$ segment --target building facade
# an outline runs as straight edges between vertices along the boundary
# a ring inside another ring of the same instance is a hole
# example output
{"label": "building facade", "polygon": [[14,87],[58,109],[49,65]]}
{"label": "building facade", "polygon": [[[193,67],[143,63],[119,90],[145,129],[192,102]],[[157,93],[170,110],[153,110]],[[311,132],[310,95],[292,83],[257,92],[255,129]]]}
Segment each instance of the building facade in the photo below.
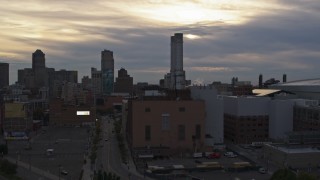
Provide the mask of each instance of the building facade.
{"label": "building facade", "polygon": [[9,64],[7,63],[0,63],[0,88],[1,90],[4,86],[5,87],[9,86]]}
{"label": "building facade", "polygon": [[191,93],[191,97],[195,100],[203,100],[205,103],[205,107],[206,115],[205,119],[206,141],[206,146],[214,146],[214,144],[223,143],[224,141],[224,134],[223,115],[224,109],[223,104],[223,100],[222,98],[218,96],[218,94],[217,90],[213,87],[192,86],[191,88],[190,86]]}
{"label": "building facade", "polygon": [[32,55],[32,68],[34,75],[34,79],[35,87],[38,88],[49,85],[48,84],[48,75],[46,71],[45,60],[45,54],[39,49],[37,49]]}
{"label": "building facade", "polygon": [[320,108],[318,105],[318,101],[311,101],[311,100],[303,104],[295,104],[293,110],[294,115],[293,116],[293,130],[296,131],[319,131],[320,129]]}
{"label": "building facade", "polygon": [[244,143],[249,144],[255,142],[268,141],[269,137],[269,114],[268,110],[269,98],[242,97],[224,97],[224,135],[225,139],[230,141],[234,143]]}
{"label": "building facade", "polygon": [[64,104],[63,100],[59,99],[55,99],[49,102],[51,103],[49,104],[50,108],[49,116],[50,122],[48,122],[52,125],[65,126],[71,125],[72,126],[91,124],[95,123],[96,117],[96,111],[94,107],[92,106],[84,106],[68,105]]}
{"label": "building facade", "polygon": [[28,134],[32,129],[32,112],[31,108],[28,103],[14,102],[6,102],[4,108],[5,106],[4,118],[2,126],[3,128],[4,134],[4,138],[9,140],[18,139],[28,139]]}
{"label": "building facade", "polygon": [[92,90],[93,94],[98,95],[102,94],[102,75],[101,71],[99,71],[95,68],[91,68],[91,76]]}
{"label": "building facade", "polygon": [[117,93],[127,93],[132,94],[133,92],[133,78],[129,76],[126,69],[122,68],[118,71],[118,78],[117,76],[116,81],[114,87],[114,92]]}
{"label": "building facade", "polygon": [[103,50],[101,53],[101,65],[102,83],[102,91],[104,95],[110,95],[114,90],[114,61],[113,52],[109,50]]}
{"label": "building facade", "polygon": [[[176,153],[180,154],[183,153],[202,152],[205,147],[205,105],[203,101],[167,101],[155,100],[145,101],[133,100],[129,102],[128,111],[128,136],[130,144],[133,149],[140,148],[144,148],[152,151],[152,149],[167,149],[169,153]],[[155,151],[152,153],[159,153]]]}

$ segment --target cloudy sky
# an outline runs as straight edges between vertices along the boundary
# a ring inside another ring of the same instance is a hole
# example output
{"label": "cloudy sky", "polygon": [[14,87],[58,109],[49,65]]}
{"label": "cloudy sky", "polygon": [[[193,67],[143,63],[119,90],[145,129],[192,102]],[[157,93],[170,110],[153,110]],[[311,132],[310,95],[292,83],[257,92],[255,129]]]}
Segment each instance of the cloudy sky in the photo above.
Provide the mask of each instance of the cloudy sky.
{"label": "cloudy sky", "polygon": [[184,32],[184,68],[187,78],[196,83],[210,83],[214,81],[230,82],[232,77],[236,76],[241,80],[251,81],[256,85],[259,73],[264,74],[264,80],[273,77],[281,79],[283,72],[287,74],[289,80],[293,80],[320,77],[320,0],[193,0],[188,1],[182,0],[76,0],[0,0],[0,62],[10,62],[10,83],[17,81],[17,69],[31,67],[31,55],[37,49],[41,49],[46,55],[46,65],[57,69],[79,70],[79,81],[83,75],[90,75],[90,67],[100,68],[100,54],[103,49],[113,50],[114,54],[116,71],[122,67],[128,70],[129,74],[134,77],[134,82],[144,82],[157,83],[170,68],[170,36],[177,32]]}

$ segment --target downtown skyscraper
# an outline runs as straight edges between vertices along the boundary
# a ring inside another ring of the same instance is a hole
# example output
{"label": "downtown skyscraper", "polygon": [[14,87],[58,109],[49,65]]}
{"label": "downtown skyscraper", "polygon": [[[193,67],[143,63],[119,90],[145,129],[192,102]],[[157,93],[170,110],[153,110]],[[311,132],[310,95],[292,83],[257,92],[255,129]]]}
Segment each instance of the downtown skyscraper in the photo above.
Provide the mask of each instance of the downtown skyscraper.
{"label": "downtown skyscraper", "polygon": [[110,95],[114,90],[114,63],[113,52],[109,50],[103,50],[101,53],[101,65],[102,83],[102,93],[105,95]]}
{"label": "downtown skyscraper", "polygon": [[185,72],[183,69],[183,34],[181,33],[175,33],[174,36],[171,36],[171,61],[170,72],[165,78],[167,82],[166,83],[169,87],[171,89],[178,89],[176,90],[184,89],[186,85]]}

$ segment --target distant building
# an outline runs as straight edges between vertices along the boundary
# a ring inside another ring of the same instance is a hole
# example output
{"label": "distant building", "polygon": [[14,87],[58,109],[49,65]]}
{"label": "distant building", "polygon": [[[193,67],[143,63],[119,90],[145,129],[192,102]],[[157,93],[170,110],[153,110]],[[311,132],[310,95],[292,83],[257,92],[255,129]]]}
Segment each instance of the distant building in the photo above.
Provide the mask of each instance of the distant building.
{"label": "distant building", "polygon": [[285,74],[283,74],[283,83],[286,83],[287,81],[287,75]]}
{"label": "distant building", "polygon": [[48,75],[46,71],[45,60],[45,55],[41,50],[37,49],[32,55],[32,68],[34,75],[34,77],[35,87],[38,88],[49,85],[48,84]]}
{"label": "distant building", "polygon": [[33,122],[32,121],[32,116],[30,106],[28,103],[14,102],[6,102],[5,105],[5,109],[4,116],[5,114],[4,120],[2,126],[4,133],[4,138],[9,140],[20,139],[28,139],[28,134],[32,129]]}
{"label": "distant building", "polygon": [[127,93],[132,94],[133,92],[133,78],[129,76],[126,69],[122,68],[118,71],[118,76],[114,85],[114,92],[117,93]]}
{"label": "distant building", "polygon": [[137,84],[133,85],[133,91],[135,96],[140,97],[144,96],[144,88],[148,86],[149,84],[146,82],[138,82]]}
{"label": "distant building", "polygon": [[91,78],[92,88],[92,92],[96,95],[101,95],[102,93],[102,75],[101,71],[99,71],[95,68],[91,68]]}
{"label": "distant building", "polygon": [[49,87],[49,97],[54,98],[61,96],[61,90],[62,82],[64,81],[78,83],[77,71],[71,71],[63,70],[57,71],[53,68],[47,68],[45,64],[45,54],[41,50],[37,49],[32,55],[32,68],[27,68],[18,70],[18,84],[24,85],[26,89],[30,89],[33,94],[37,94],[40,88],[45,87]]}
{"label": "distant building", "polygon": [[114,61],[113,52],[109,50],[103,50],[101,53],[101,65],[102,83],[102,91],[104,95],[109,95],[114,92]]}
{"label": "distant building", "polygon": [[300,80],[283,83],[274,84],[269,87],[273,89],[278,89],[291,92],[295,94],[299,98],[307,99],[316,100],[319,102],[320,102],[320,79],[308,79],[304,80]]}
{"label": "distant building", "polygon": [[320,108],[318,105],[318,101],[316,100],[302,101],[301,99],[301,102],[294,105],[293,111],[294,115],[293,116],[293,130],[301,132],[302,131],[320,131]]}
{"label": "distant building", "polygon": [[259,89],[262,89],[263,87],[263,75],[261,73],[259,76]]}
{"label": "distant building", "polygon": [[[78,82],[78,72],[76,71],[69,71],[62,69],[64,70],[55,71],[54,69],[52,70],[51,71],[49,76],[50,78],[49,90],[50,88],[50,94],[51,92],[50,97],[53,98],[61,97],[62,95],[62,89],[64,84],[68,82],[71,83],[77,84]],[[49,67],[48,70],[49,72]],[[52,80],[52,84],[51,82]]]}
{"label": "distant building", "polygon": [[164,83],[163,83],[165,88],[175,89],[180,90],[185,88],[186,87],[186,83],[185,72],[183,69],[183,34],[181,33],[175,33],[174,36],[171,36],[171,58],[170,73],[166,74],[164,78]]}
{"label": "distant building", "polygon": [[9,64],[7,63],[0,63],[0,88],[1,90],[4,86],[5,87],[9,86]]}
{"label": "distant building", "polygon": [[200,152],[204,151],[205,145],[204,141],[205,139],[205,105],[203,101],[175,101],[153,100],[147,101],[134,100],[129,101],[128,110],[128,120],[127,131],[130,145],[133,149],[135,151],[143,150],[144,155],[147,152],[151,153],[155,156],[160,155],[177,154],[181,155],[185,153]]}
{"label": "distant building", "polygon": [[233,96],[237,96],[252,95],[253,86],[252,86],[250,81],[236,81],[232,87],[231,86],[231,91]]}
{"label": "distant building", "polygon": [[82,87],[87,90],[91,90],[92,88],[92,83],[91,78],[88,77],[90,76],[84,76],[81,81]]}

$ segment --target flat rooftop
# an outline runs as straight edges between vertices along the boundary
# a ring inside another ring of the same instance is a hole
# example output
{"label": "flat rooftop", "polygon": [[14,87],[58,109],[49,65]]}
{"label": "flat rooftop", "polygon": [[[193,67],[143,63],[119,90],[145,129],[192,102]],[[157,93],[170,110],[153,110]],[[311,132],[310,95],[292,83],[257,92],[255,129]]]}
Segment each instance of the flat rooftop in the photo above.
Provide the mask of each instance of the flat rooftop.
{"label": "flat rooftop", "polygon": [[292,147],[287,147],[283,145],[274,145],[266,144],[266,146],[269,146],[273,148],[277,149],[281,151],[289,154],[302,153],[320,153],[320,150],[318,148],[308,147],[296,147],[298,146]]}

